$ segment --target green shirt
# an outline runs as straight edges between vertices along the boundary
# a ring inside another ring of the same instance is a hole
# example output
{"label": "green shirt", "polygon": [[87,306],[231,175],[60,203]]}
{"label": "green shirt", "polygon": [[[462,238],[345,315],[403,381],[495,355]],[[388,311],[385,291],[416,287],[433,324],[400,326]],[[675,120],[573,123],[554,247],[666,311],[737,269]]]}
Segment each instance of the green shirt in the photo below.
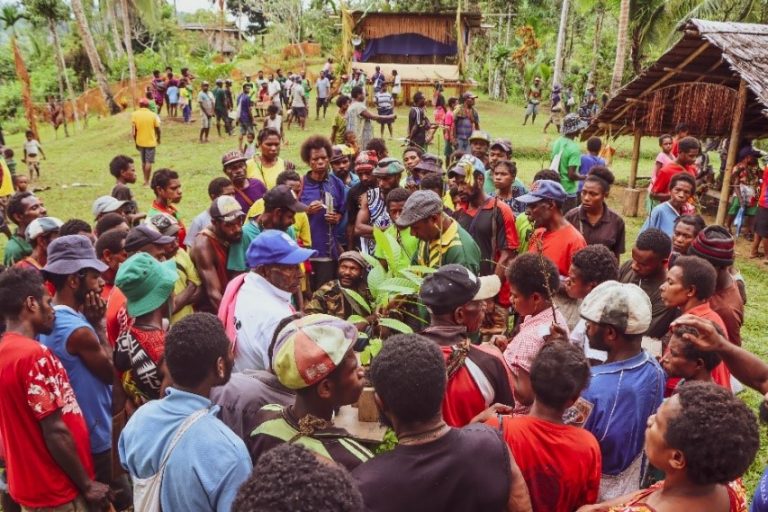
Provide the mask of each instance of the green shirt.
{"label": "green shirt", "polygon": [[[257,219],[253,218],[245,222],[242,232],[242,239],[240,243],[240,250],[230,250],[230,255],[233,253],[238,253],[240,258],[242,258],[242,266],[244,271],[246,268],[246,254],[249,246],[252,241],[261,234],[262,229],[258,224]],[[294,240],[297,240],[294,226],[290,226],[285,232]],[[231,255],[228,261],[228,268],[232,270],[240,270],[231,268],[232,260]]]}
{"label": "green shirt", "polygon": [[224,89],[219,87],[213,88],[214,104],[214,108],[215,112],[220,113],[226,113],[226,94]]}
{"label": "green shirt", "polygon": [[581,162],[581,154],[579,146],[575,141],[562,135],[554,144],[552,150],[552,156],[553,160],[558,154],[561,154],[558,171],[561,177],[561,184],[568,195],[573,196],[578,193],[578,181],[572,180],[568,177],[568,167],[575,167],[577,172]]}
{"label": "green shirt", "polygon": [[413,263],[430,267],[436,269],[443,265],[452,263],[461,265],[467,268],[477,275],[479,271],[481,255],[479,247],[469,234],[461,227],[457,221],[453,220],[451,224],[443,233],[441,238],[428,242],[420,240],[417,252],[414,256]]}
{"label": "green shirt", "polygon": [[32,246],[22,237],[16,233],[11,237],[6,245],[4,255],[4,265],[8,267],[30,255],[32,252]]}
{"label": "green shirt", "polygon": [[533,231],[533,227],[526,214],[521,214],[516,216],[515,223],[519,241],[518,254],[523,254],[528,252],[529,241]]}

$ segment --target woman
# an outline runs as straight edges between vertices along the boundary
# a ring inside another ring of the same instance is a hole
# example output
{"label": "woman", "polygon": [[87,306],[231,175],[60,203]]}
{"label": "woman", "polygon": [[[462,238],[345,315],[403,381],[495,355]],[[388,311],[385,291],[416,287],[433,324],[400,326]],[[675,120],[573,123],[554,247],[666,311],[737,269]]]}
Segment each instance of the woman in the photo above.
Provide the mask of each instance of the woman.
{"label": "woman", "polygon": [[615,179],[613,173],[604,166],[595,166],[590,171],[581,190],[581,205],[567,213],[565,217],[583,236],[588,245],[601,244],[609,248],[615,255],[618,261],[625,250],[625,225],[623,219],[607,205],[606,201],[608,197],[611,185]]}
{"label": "woman", "polygon": [[257,137],[259,152],[252,158],[247,161],[246,176],[249,179],[257,179],[266,185],[267,189],[270,190],[275,187],[277,176],[285,170],[295,170],[294,164],[281,158],[280,159],[281,133],[273,128],[265,128],[260,131]]}
{"label": "woman", "polygon": [[650,464],[664,472],[666,479],[644,490],[604,503],[581,507],[577,512],[657,512],[678,511],[747,512],[747,505],[744,489],[738,479],[751,464],[759,447],[759,432],[755,416],[743,402],[724,389],[708,383],[689,382],[680,388],[679,392],[661,405],[656,414],[649,417],[645,437],[645,452]]}
{"label": "woman", "polygon": [[675,158],[672,154],[673,139],[671,135],[665,134],[658,139],[661,151],[657,155],[652,173],[645,204],[647,213],[649,214],[653,208],[659,204],[658,201],[651,199],[651,192],[657,175],[660,169],[666,165],[674,162]]}

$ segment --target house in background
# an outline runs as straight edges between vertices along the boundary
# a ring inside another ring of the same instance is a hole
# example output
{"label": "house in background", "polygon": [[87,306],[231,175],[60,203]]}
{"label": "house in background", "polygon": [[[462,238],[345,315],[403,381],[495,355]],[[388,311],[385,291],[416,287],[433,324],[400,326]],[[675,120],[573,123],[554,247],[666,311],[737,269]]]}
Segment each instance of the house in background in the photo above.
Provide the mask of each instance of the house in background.
{"label": "house in background", "polygon": [[212,50],[230,59],[237,53],[244,39],[242,32],[232,23],[225,24],[223,28],[218,25],[210,25],[199,23],[187,23],[180,26],[193,44],[206,45]]}

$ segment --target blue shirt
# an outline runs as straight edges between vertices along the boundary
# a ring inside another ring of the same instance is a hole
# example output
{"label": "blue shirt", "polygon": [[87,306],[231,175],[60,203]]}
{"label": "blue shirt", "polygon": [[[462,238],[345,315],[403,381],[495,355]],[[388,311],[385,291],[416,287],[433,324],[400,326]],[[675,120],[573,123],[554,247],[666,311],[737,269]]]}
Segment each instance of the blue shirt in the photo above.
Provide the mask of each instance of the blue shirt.
{"label": "blue shirt", "polygon": [[176,86],[171,86],[167,88],[166,93],[168,97],[169,103],[174,104],[178,103],[179,97],[179,88]]}
{"label": "blue shirt", "polygon": [[78,403],[83,413],[88,428],[92,453],[103,453],[111,448],[112,408],[112,393],[111,386],[104,383],[90,371],[79,356],[71,353],[67,350],[67,342],[74,331],[83,328],[88,328],[96,336],[94,329],[82,314],[65,305],[56,305],[55,309],[56,315],[53,330],[50,335],[39,335],[39,341],[53,352],[61,361],[67,372]]}
{"label": "blue shirt", "polygon": [[[586,154],[581,156],[581,162],[580,166],[578,170],[579,174],[586,176],[591,169],[596,166],[605,166],[605,160],[598,156],[594,156],[590,154]],[[579,181],[578,186],[579,192],[583,187],[584,181]]]}
{"label": "blue shirt", "polygon": [[[325,193],[328,192],[332,195],[334,203],[334,211],[342,214],[345,210],[345,204],[346,188],[343,182],[330,172],[322,182],[315,181],[308,173],[303,179],[303,186],[299,200],[307,205],[317,200],[324,202]],[[325,219],[326,210],[323,209],[316,213],[308,215],[312,240],[312,248],[318,251],[317,257],[332,257],[340,255],[337,244],[333,244],[334,248],[329,251],[329,226]],[[332,226],[331,232],[336,232],[336,226]]]}
{"label": "blue shirt", "polygon": [[591,367],[591,380],[587,389],[582,393],[582,398],[592,404],[593,408],[584,426],[589,431],[597,438],[602,454],[602,473],[608,475],[618,475],[628,467],[643,450],[646,426],[648,417],[655,412],[662,402],[666,376],[660,365],[653,357],[643,350],[640,354],[626,360]]}
{"label": "blue shirt", "polygon": [[750,512],[768,512],[768,468],[766,468],[761,477],[755,490],[755,491],[750,509]]}
{"label": "blue shirt", "polygon": [[179,427],[192,414],[201,409],[208,409],[208,413],[191,426],[178,441],[166,465],[161,492],[161,506],[164,511],[208,511],[229,512],[239,487],[250,475],[252,468],[251,459],[243,441],[215,416],[219,409],[208,398],[169,387],[163,400],[153,400],[138,409],[128,422],[119,439],[119,454],[121,463],[134,478],[147,478],[157,473],[164,454]]}
{"label": "blue shirt", "polygon": [[250,97],[246,93],[241,93],[238,98],[238,103],[240,110],[240,117],[239,119],[241,124],[250,125],[252,124],[252,119],[250,115],[251,101]]}
{"label": "blue shirt", "polygon": [[640,233],[650,228],[656,228],[662,231],[672,238],[674,234],[674,227],[676,220],[680,217],[680,213],[667,201],[656,206],[652,210],[650,215],[646,220],[641,228]]}

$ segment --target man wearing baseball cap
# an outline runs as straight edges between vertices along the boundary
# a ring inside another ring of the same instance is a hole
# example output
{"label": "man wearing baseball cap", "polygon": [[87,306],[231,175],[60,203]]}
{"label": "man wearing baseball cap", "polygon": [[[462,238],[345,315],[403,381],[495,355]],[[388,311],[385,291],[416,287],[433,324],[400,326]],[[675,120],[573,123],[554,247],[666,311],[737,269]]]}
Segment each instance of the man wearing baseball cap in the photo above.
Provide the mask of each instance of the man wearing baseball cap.
{"label": "man wearing baseball cap", "polygon": [[124,208],[128,201],[116,199],[110,195],[104,195],[106,196],[101,196],[95,200],[92,206],[92,212],[95,220],[97,221],[107,213],[117,213],[124,217],[127,221],[127,216],[124,211]]}
{"label": "man wearing baseball cap", "polygon": [[228,152],[222,156],[222,160],[223,172],[232,182],[235,188],[235,193],[234,197],[241,206],[242,210],[245,212],[258,200],[263,197],[267,190],[265,184],[258,179],[246,177],[247,158],[238,150]]}
{"label": "man wearing baseball cap", "polygon": [[[486,180],[484,185],[484,189],[487,194],[494,194],[496,191],[493,178],[493,170],[497,162],[504,160],[510,160],[512,157],[512,144],[510,140],[498,138],[493,140],[490,145],[488,155],[488,160],[486,172]],[[527,193],[527,189],[521,181],[515,178],[514,182],[512,186],[524,191],[523,193]]]}
{"label": "man wearing baseball cap", "polygon": [[245,214],[239,203],[231,196],[221,195],[213,201],[209,210],[211,217],[211,224],[202,230],[197,236],[190,251],[190,255],[202,282],[205,297],[201,299],[199,310],[217,313],[221,299],[230,277],[227,265],[230,250],[239,250],[238,244],[242,238],[242,224]]}
{"label": "man wearing baseball cap", "polygon": [[405,168],[401,162],[393,158],[381,159],[373,170],[373,175],[376,179],[378,186],[367,191],[360,199],[360,207],[355,224],[354,231],[355,235],[361,237],[361,246],[368,255],[375,252],[376,244],[373,238],[374,227],[384,231],[390,226],[391,222],[386,206],[386,198],[389,192],[397,188],[402,178]]}
{"label": "man wearing baseball cap", "polygon": [[480,250],[477,244],[458,222],[444,213],[442,200],[434,191],[421,190],[413,193],[407,200],[401,214],[396,221],[396,225],[401,228],[410,227],[412,235],[420,240],[417,252],[414,257],[413,263],[437,269],[441,266],[450,263],[460,264],[475,273],[479,271],[480,263]]}
{"label": "man wearing baseball cap", "polygon": [[350,157],[354,156],[354,151],[346,145],[341,144],[332,146],[332,154],[330,160],[331,167],[333,174],[343,182],[349,191],[360,180],[352,170]]}
{"label": "man wearing baseball cap", "polygon": [[561,135],[553,144],[551,154],[553,170],[558,171],[561,177],[561,183],[568,197],[564,203],[563,213],[566,213],[577,205],[577,198],[579,190],[578,183],[587,177],[578,172],[581,165],[581,152],[578,144],[574,139],[587,127],[588,123],[580,118],[578,114],[567,114],[563,120]]}
{"label": "man wearing baseball cap", "polygon": [[454,111],[454,122],[451,128],[452,132],[451,137],[456,143],[455,149],[466,153],[470,153],[470,147],[469,138],[473,131],[480,129],[479,116],[477,112],[474,108],[475,100],[477,96],[470,92],[466,92],[461,97],[461,102]]}
{"label": "man wearing baseball cap", "polygon": [[314,250],[301,248],[286,232],[271,229],[263,231],[249,246],[246,255],[247,266],[252,270],[229,283],[218,314],[229,334],[234,336],[235,371],[262,370],[270,367],[267,349],[275,329],[280,320],[295,312],[292,302],[293,295],[300,291],[302,273],[300,265],[316,254]]}
{"label": "man wearing baseball cap", "polygon": [[[28,256],[16,263],[14,267],[34,269],[40,273],[47,262],[47,250],[50,243],[58,237],[63,222],[57,218],[53,217],[41,217],[34,220],[26,227],[25,238],[32,246],[32,253]],[[51,288],[50,283],[46,283],[50,292]]]}
{"label": "man wearing baseball cap", "polygon": [[149,101],[145,98],[139,99],[139,108],[131,114],[132,134],[137,149],[140,153],[141,157],[144,181],[143,185],[148,187],[155,157],[156,146],[160,144],[161,135],[159,115],[153,112],[149,109]]}
{"label": "man wearing baseball cap", "polygon": [[584,238],[578,230],[565,219],[562,211],[563,205],[567,199],[567,194],[559,183],[549,180],[539,180],[534,182],[528,193],[518,197],[517,201],[526,205],[526,215],[534,226],[534,232],[529,242],[528,251],[537,253],[541,252],[555,263],[561,276],[567,276],[569,271],[573,255],[587,245]]}
{"label": "man wearing baseball cap", "polygon": [[648,419],[662,403],[666,376],[656,359],[641,347],[641,342],[651,323],[651,303],[645,292],[637,285],[606,281],[593,289],[584,299],[580,308],[581,315],[586,321],[587,335],[591,348],[607,351],[606,363],[591,368],[591,380],[588,387],[582,394],[582,399],[587,402],[581,411],[582,417],[587,409],[584,428],[593,433],[598,440],[602,455],[602,477],[598,501],[604,501],[636,491],[639,487],[644,464],[643,456],[644,436]]}
{"label": "man wearing baseball cap", "polygon": [[448,425],[456,427],[467,425],[475,416],[495,403],[514,405],[510,376],[499,351],[494,349],[484,350],[470,342],[470,336],[478,332],[485,314],[485,301],[496,296],[500,289],[500,281],[497,276],[478,277],[462,265],[450,264],[443,266],[425,278],[419,292],[419,299],[431,312],[431,325],[420,333],[441,347],[448,371],[448,382],[442,410],[444,419]]}
{"label": "man wearing baseball cap", "polygon": [[[339,255],[338,278],[325,284],[315,291],[311,300],[304,306],[304,312],[308,314],[315,313],[321,313],[345,319],[354,314],[365,317],[369,315],[355,300],[350,298],[346,290],[351,290],[360,295],[370,304],[372,297],[367,285],[367,279],[369,264],[359,251],[347,251]],[[367,324],[363,322],[362,325],[355,324],[362,330]]]}
{"label": "man wearing baseball cap", "polygon": [[488,153],[490,142],[490,138],[487,132],[480,130],[474,130],[471,134],[469,139],[471,154],[476,158],[482,161],[486,169],[489,164],[489,158]]}
{"label": "man wearing baseball cap", "polygon": [[271,355],[272,367],[281,384],[296,391],[296,398],[292,406],[267,405],[262,408],[257,418],[258,423],[247,442],[254,465],[265,451],[284,443],[296,443],[351,470],[373,457],[370,451],[352,438],[346,430],[333,426],[334,410],[357,401],[363,389],[363,371],[352,348],[358,337],[358,331],[352,324],[332,316],[321,314],[312,314],[291,322],[276,335]]}
{"label": "man wearing baseball cap", "polygon": [[268,191],[262,199],[264,211],[258,215],[248,219],[243,228],[242,248],[245,255],[252,241],[260,235],[263,231],[272,229],[286,232],[292,239],[297,240],[297,233],[294,225],[296,221],[296,214],[306,212],[308,207],[299,201],[288,185],[280,184]]}

